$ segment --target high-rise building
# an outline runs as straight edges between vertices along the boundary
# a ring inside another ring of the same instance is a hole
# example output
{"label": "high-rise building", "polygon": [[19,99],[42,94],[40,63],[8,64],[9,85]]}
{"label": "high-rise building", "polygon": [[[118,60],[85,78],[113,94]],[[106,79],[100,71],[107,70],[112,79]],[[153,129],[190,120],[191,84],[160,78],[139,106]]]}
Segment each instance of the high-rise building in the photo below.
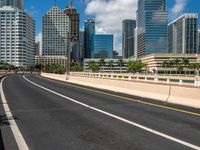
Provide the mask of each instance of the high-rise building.
{"label": "high-rise building", "polygon": [[78,16],[80,16],[76,9],[72,5],[72,1],[70,5],[70,6],[65,9],[64,8],[64,13],[69,17],[70,21],[70,31],[71,37],[70,39],[72,48],[71,57],[72,59],[71,60],[76,62],[80,60],[80,54],[79,37],[80,17]]}
{"label": "high-rise building", "polygon": [[0,0],[0,7],[7,6],[15,7],[22,10],[23,8],[23,0]]}
{"label": "high-rise building", "polygon": [[94,54],[92,58],[112,58],[113,54],[113,35],[95,35],[94,50]]}
{"label": "high-rise building", "polygon": [[2,61],[13,65],[17,67],[33,67],[35,63],[35,21],[26,13],[16,7],[6,6],[4,6],[0,8],[0,56],[0,61]]}
{"label": "high-rise building", "polygon": [[36,56],[40,55],[40,42],[36,42],[35,45],[35,55],[38,55]]}
{"label": "high-rise building", "polygon": [[42,39],[42,55],[46,55],[55,56],[55,55],[60,56],[66,56],[68,53],[69,34],[69,17],[60,9],[56,6],[54,6],[51,10],[50,9],[44,17],[43,15],[43,20]]}
{"label": "high-rise building", "polygon": [[168,21],[168,14],[166,10],[166,1],[164,0],[138,0],[137,21],[137,53],[138,57],[140,57],[153,53],[164,53],[168,52],[168,48],[167,50],[168,44],[167,45],[168,38],[168,33],[167,29]]}
{"label": "high-rise building", "polygon": [[200,54],[200,30],[199,28],[198,33],[199,45],[198,47],[199,51],[198,53]]}
{"label": "high-rise building", "polygon": [[95,21],[92,19],[88,19],[90,20],[86,20],[85,23],[85,55],[84,53],[85,57],[83,58],[93,58],[94,56],[94,49],[95,33]]}
{"label": "high-rise building", "polygon": [[136,27],[136,20],[129,20],[127,19],[123,21],[122,24],[122,52],[123,58],[128,58],[134,55],[134,31]]}
{"label": "high-rise building", "polygon": [[137,39],[138,35],[138,30],[136,26],[134,33],[134,55],[137,60],[138,56],[138,49],[137,51],[138,45],[138,37]]}
{"label": "high-rise building", "polygon": [[85,32],[84,31],[80,31],[79,36],[79,43],[80,49],[79,47],[80,53],[80,60],[83,60],[84,59],[85,47]]}
{"label": "high-rise building", "polygon": [[168,25],[168,49],[170,53],[175,53],[190,54],[194,54],[198,53],[198,14],[195,14],[192,13],[188,14],[184,14],[179,17]]}
{"label": "high-rise building", "polygon": [[71,41],[74,42],[78,42],[79,40],[79,33],[80,23],[80,19],[79,15],[80,16],[76,9],[74,7],[70,6],[68,8],[64,9],[64,13],[69,17],[70,21],[70,28],[71,38],[72,36]]}

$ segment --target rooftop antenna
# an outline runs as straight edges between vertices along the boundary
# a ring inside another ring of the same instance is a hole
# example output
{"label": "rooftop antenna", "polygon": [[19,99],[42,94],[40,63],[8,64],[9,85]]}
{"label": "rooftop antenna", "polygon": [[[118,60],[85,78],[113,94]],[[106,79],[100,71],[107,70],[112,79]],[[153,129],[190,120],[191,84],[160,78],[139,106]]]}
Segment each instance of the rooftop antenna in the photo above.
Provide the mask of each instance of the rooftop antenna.
{"label": "rooftop antenna", "polygon": [[70,0],[70,7],[72,10],[72,0]]}

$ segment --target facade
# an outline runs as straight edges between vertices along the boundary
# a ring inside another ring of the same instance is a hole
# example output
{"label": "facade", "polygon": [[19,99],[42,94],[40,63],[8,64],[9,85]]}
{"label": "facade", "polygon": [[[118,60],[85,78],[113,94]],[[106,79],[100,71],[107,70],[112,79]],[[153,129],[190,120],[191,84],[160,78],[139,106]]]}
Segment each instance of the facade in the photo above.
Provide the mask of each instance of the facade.
{"label": "facade", "polygon": [[94,50],[95,34],[95,21],[92,19],[88,19],[90,20],[86,20],[85,23],[85,51],[84,58],[94,58]]}
{"label": "facade", "polygon": [[35,64],[50,65],[57,65],[61,66],[66,67],[67,63],[67,57],[65,56],[35,56]]}
{"label": "facade", "polygon": [[23,0],[0,0],[0,7],[7,6],[15,7],[19,9],[23,10]]}
{"label": "facade", "polygon": [[76,9],[71,6],[69,7],[65,9],[64,8],[64,13],[69,17],[70,21],[70,29],[71,37],[73,37],[72,40],[72,42],[78,42],[79,40],[79,36],[80,20],[80,15],[77,11]]}
{"label": "facade", "polygon": [[137,21],[137,57],[141,57],[149,54],[156,53],[167,53],[168,48],[167,50],[168,44],[167,45],[168,38],[168,33],[167,29],[168,21],[168,14],[166,10],[166,1],[164,0],[138,0]]}
{"label": "facade", "polygon": [[172,69],[167,68],[163,68],[163,65],[164,61],[168,61],[177,59],[181,59],[186,58],[188,59],[190,63],[199,63],[200,61],[200,55],[198,54],[185,54],[169,53],[157,53],[153,54],[147,55],[141,58],[142,62],[148,65],[147,66],[148,71],[156,73],[177,73],[177,69],[175,68],[170,68]]}
{"label": "facade", "polygon": [[123,58],[128,58],[134,55],[134,34],[136,26],[136,20],[124,20],[122,23],[122,52]]}
{"label": "facade", "polygon": [[69,18],[70,20],[70,26],[71,42],[72,49],[71,56],[71,60],[74,62],[78,61],[82,58],[80,58],[80,53],[79,38],[80,18],[80,16],[76,9],[71,5],[72,6],[70,6],[63,11]]}
{"label": "facade", "polygon": [[174,53],[191,54],[195,54],[199,53],[198,50],[198,14],[194,14],[192,13],[190,14],[184,14],[172,22],[168,25],[168,47],[169,53]]}
{"label": "facade", "polygon": [[35,21],[26,13],[19,9],[15,7],[7,6],[5,6],[0,8],[0,57],[0,61],[2,61],[13,65],[17,67],[33,67],[35,63]]}
{"label": "facade", "polygon": [[50,9],[44,17],[43,15],[43,19],[42,40],[42,55],[49,56],[66,56],[68,52],[69,34],[70,27],[69,26],[69,17],[60,9],[56,6],[54,6],[51,10]]}
{"label": "facade", "polygon": [[[122,72],[120,73],[125,73],[127,72],[127,68],[125,64],[126,64],[131,60],[136,60],[134,59],[123,59],[124,63],[124,65],[120,67],[118,64],[119,59],[105,59],[105,66],[100,68],[100,72],[109,72],[118,73]],[[89,63],[93,61],[97,63],[99,63],[101,59],[84,59],[84,72],[91,72],[90,68],[89,67]],[[113,67],[110,68],[109,66],[109,62],[112,61],[113,63]]]}
{"label": "facade", "polygon": [[84,58],[85,48],[85,32],[84,31],[80,31],[79,36],[79,43],[80,49],[79,47],[80,53],[80,59],[82,62]]}
{"label": "facade", "polygon": [[94,50],[94,54],[92,58],[112,58],[113,54],[113,35],[95,35]]}
{"label": "facade", "polygon": [[200,30],[198,30],[199,43],[199,48],[198,46],[199,52],[198,52],[200,55]]}
{"label": "facade", "polygon": [[35,53],[36,57],[38,55],[40,55],[40,42],[36,42],[35,45]]}

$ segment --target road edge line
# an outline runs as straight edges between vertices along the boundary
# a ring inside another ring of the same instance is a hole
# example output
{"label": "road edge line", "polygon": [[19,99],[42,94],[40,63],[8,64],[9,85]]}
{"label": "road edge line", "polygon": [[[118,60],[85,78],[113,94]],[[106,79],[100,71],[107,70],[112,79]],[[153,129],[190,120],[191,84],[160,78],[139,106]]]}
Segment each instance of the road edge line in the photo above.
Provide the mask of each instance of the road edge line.
{"label": "road edge line", "polygon": [[8,120],[10,128],[11,128],[13,134],[16,141],[17,145],[19,149],[20,150],[29,150],[29,149],[26,143],[24,138],[21,133],[19,129],[11,112],[6,99],[5,96],[3,89],[3,82],[6,78],[5,76],[1,81],[0,88],[1,100],[3,104],[2,103],[5,113],[5,114]]}
{"label": "road edge line", "polygon": [[52,90],[38,84],[26,78],[24,74],[23,78],[28,82],[38,87],[51,93],[61,97],[75,103],[90,109],[103,114],[112,118],[119,120],[123,122],[131,125],[141,129],[149,132],[155,135],[157,135],[164,138],[169,140],[180,144],[185,146],[196,150],[200,150],[200,147],[184,141],[168,135],[163,133],[147,127],[134,122],[123,118],[119,116],[112,114],[102,110],[89,105],[84,103],[80,102],[79,101],[66,96]]}

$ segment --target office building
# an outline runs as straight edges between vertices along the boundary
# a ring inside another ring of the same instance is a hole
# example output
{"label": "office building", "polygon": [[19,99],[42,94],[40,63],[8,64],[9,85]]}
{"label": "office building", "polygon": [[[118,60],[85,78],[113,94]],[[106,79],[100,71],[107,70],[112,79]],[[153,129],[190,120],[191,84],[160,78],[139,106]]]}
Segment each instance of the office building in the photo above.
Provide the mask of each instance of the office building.
{"label": "office building", "polygon": [[[113,72],[111,73],[127,73],[128,68],[127,65],[129,61],[133,61],[136,59],[122,59],[124,65],[120,66],[119,67],[118,61],[119,63],[119,59],[117,58],[113,59],[104,59],[105,63],[105,65],[100,67],[99,66],[99,71],[102,72],[109,73]],[[100,63],[101,59],[97,58],[95,59],[84,59],[84,65],[83,63],[84,67],[83,65],[84,69],[84,72],[91,72],[91,68],[90,70],[89,65],[90,62],[94,62],[98,64]],[[109,64],[111,61],[113,65],[111,68],[109,65]]]}
{"label": "office building", "polygon": [[40,55],[40,42],[36,42],[35,45],[35,55]]}
{"label": "office building", "polygon": [[66,56],[68,53],[69,34],[69,28],[70,30],[69,23],[69,17],[60,9],[56,6],[54,6],[51,10],[50,9],[44,17],[43,15],[43,19],[42,40],[42,55],[53,56],[57,55],[58,56]]}
{"label": "office building", "polygon": [[74,42],[78,42],[79,40],[79,36],[80,20],[80,15],[77,11],[73,6],[70,6],[66,8],[66,10],[65,8],[63,12],[69,17],[70,23],[70,28],[71,38],[72,36],[71,41]]}
{"label": "office building", "polygon": [[85,32],[84,31],[80,31],[79,36],[79,43],[80,49],[79,47],[80,53],[80,59],[82,62],[84,58],[85,48]]}
{"label": "office building", "polygon": [[112,58],[113,54],[113,35],[95,35],[94,50],[94,54],[92,58]]}
{"label": "office building", "polygon": [[191,54],[197,54],[198,52],[198,14],[195,14],[192,13],[188,14],[184,14],[179,17],[168,25],[168,49],[170,53],[174,53]]}
{"label": "office building", "polygon": [[[177,67],[167,68],[163,67],[163,63],[166,61],[168,62],[174,60],[179,59],[177,60],[187,59],[191,64],[195,63],[200,62],[200,55],[198,54],[187,54],[163,53],[157,53],[153,54],[147,55],[141,58],[141,61],[147,65],[147,67],[145,68],[149,69],[147,70],[153,73],[170,74],[170,73],[175,74],[177,74]],[[189,72],[194,74],[194,73],[193,69],[185,68],[183,69],[185,70],[181,72],[184,73],[185,73],[186,69]]]}
{"label": "office building", "polygon": [[90,20],[86,20],[85,23],[85,52],[84,56],[85,54],[84,58],[94,58],[94,49],[95,33],[95,21],[92,19],[88,19]]}
{"label": "office building", "polygon": [[199,40],[199,50],[198,54],[200,54],[200,30],[198,30]]}
{"label": "office building", "polygon": [[76,9],[72,6],[72,2],[70,5],[70,6],[65,9],[64,10],[63,12],[69,17],[70,23],[70,32],[71,40],[70,38],[72,48],[71,57],[71,59],[73,62],[80,61],[81,57],[80,59],[80,53],[79,38],[80,18],[80,16]]}
{"label": "office building", "polygon": [[123,58],[128,58],[134,55],[134,33],[136,26],[136,20],[127,20],[129,19],[125,20],[122,23],[122,52]]}
{"label": "office building", "polygon": [[[0,8],[0,56],[0,61],[11,64],[17,67],[33,67],[35,63],[35,21],[26,13],[16,7],[6,6],[4,6]],[[4,1],[1,1],[1,5],[2,3]]]}
{"label": "office building", "polygon": [[164,0],[138,0],[137,21],[137,57],[141,57],[149,54],[156,53],[164,53],[168,52],[168,48],[167,50],[168,44],[167,45],[168,38],[168,33],[167,29],[168,21],[168,14],[165,7],[166,7],[166,1]]}
{"label": "office building", "polygon": [[0,7],[7,6],[15,7],[22,10],[23,8],[23,0],[0,0]]}
{"label": "office building", "polygon": [[42,66],[49,65],[56,65],[66,67],[67,63],[67,57],[65,56],[35,56],[35,64],[40,65],[44,65]]}

